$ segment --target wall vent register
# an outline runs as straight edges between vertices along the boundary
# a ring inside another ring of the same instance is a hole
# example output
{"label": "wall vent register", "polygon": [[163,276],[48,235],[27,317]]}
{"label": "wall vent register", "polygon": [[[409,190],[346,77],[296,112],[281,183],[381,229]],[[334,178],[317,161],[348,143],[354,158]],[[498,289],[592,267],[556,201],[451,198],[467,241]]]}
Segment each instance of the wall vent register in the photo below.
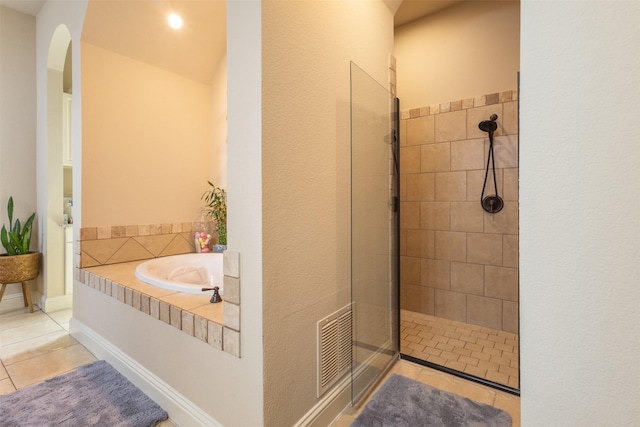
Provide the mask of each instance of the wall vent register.
{"label": "wall vent register", "polygon": [[352,313],[351,304],[350,304],[331,314],[317,322],[317,396],[319,397],[346,374],[350,369],[352,357],[351,353],[352,343]]}

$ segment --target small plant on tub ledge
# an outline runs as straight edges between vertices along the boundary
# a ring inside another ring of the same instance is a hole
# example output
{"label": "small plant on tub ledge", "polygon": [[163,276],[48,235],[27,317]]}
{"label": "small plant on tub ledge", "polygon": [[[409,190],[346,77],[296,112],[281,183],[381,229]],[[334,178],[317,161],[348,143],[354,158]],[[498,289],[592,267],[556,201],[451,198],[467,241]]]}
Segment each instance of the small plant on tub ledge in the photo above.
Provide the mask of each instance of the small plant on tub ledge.
{"label": "small plant on tub ledge", "polygon": [[226,192],[223,188],[217,187],[211,181],[207,181],[211,188],[209,190],[205,191],[201,198],[205,201],[207,208],[206,207],[207,215],[214,219],[218,240],[218,244],[214,246],[214,252],[221,252],[226,249],[227,241],[227,204],[226,206],[227,198]]}

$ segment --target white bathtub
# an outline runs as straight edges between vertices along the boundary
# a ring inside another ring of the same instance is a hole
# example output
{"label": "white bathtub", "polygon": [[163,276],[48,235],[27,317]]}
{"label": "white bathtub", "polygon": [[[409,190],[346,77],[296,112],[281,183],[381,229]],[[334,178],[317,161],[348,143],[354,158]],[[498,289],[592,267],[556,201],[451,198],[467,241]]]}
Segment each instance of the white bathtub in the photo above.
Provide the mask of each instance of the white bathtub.
{"label": "white bathtub", "polygon": [[136,269],[135,274],[138,279],[155,286],[180,292],[196,294],[212,294],[213,291],[202,291],[203,287],[208,288],[219,287],[219,293],[223,295],[223,253],[190,253],[156,258],[140,263]]}

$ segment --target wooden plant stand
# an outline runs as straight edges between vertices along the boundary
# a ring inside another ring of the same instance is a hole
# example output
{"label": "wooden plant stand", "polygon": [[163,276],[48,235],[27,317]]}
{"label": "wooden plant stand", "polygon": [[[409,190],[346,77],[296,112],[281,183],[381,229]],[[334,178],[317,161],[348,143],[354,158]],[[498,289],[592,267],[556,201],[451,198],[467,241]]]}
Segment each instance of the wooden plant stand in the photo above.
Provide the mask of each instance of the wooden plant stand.
{"label": "wooden plant stand", "polygon": [[31,252],[25,255],[7,256],[6,254],[0,255],[0,284],[2,284],[0,291],[0,301],[1,301],[5,290],[8,284],[13,283],[21,283],[24,302],[24,306],[29,308],[30,313],[34,311],[32,302],[30,289],[27,281],[34,279],[39,275],[39,268],[40,252]]}

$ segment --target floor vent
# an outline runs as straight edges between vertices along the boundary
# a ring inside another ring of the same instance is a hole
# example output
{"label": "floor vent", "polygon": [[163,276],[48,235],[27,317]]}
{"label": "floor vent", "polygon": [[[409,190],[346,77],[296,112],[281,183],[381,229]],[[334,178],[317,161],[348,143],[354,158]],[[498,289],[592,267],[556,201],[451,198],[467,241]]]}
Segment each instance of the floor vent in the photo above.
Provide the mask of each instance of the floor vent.
{"label": "floor vent", "polygon": [[348,372],[350,368],[352,359],[351,355],[352,343],[352,315],[351,304],[350,304],[324,318],[317,322],[317,396],[319,397]]}

